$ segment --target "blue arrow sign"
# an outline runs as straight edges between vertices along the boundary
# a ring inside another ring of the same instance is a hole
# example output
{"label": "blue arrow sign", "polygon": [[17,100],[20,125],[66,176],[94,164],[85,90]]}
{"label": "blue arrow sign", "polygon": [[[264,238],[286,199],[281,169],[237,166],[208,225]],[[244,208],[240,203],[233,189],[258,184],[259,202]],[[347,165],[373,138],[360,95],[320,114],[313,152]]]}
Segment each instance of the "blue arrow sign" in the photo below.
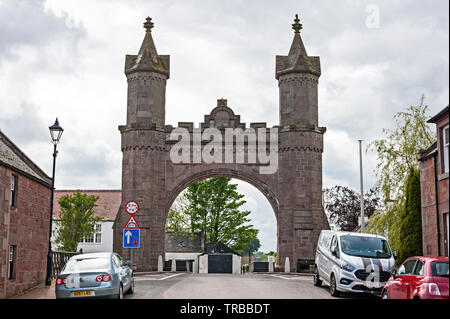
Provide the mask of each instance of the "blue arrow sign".
{"label": "blue arrow sign", "polygon": [[123,247],[126,248],[139,248],[140,242],[140,229],[129,229],[125,228],[124,230],[123,228]]}

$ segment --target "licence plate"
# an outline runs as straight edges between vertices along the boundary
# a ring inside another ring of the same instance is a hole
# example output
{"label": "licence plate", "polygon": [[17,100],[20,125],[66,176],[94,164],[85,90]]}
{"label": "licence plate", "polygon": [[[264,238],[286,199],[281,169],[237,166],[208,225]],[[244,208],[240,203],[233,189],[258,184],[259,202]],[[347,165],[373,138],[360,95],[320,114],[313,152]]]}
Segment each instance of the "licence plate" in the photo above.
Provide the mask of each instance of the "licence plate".
{"label": "licence plate", "polygon": [[382,288],[383,286],[383,284],[379,282],[375,282],[367,281],[369,282],[365,282],[364,285],[368,288],[374,289],[375,288]]}
{"label": "licence plate", "polygon": [[72,291],[72,296],[90,296],[94,295],[93,292],[94,291],[74,291],[73,293]]}

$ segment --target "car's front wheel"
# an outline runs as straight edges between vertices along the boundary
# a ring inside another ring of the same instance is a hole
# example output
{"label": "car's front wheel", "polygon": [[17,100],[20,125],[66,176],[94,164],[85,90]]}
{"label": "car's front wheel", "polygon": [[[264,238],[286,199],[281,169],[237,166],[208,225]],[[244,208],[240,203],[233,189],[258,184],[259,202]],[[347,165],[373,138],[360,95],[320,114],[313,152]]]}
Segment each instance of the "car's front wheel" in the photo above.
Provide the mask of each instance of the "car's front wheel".
{"label": "car's front wheel", "polygon": [[336,280],[334,274],[332,274],[330,280],[330,292],[331,296],[336,297],[340,296],[339,295],[339,290],[338,292],[336,285],[337,287]]}
{"label": "car's front wheel", "polygon": [[387,290],[385,290],[382,295],[382,299],[389,299],[388,293]]}

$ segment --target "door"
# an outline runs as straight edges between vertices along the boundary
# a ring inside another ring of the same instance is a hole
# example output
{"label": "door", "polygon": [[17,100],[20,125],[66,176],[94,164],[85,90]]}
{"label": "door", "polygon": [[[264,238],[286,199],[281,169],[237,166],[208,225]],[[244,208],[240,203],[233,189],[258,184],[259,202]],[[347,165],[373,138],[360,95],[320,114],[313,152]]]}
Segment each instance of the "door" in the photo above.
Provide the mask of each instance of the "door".
{"label": "door", "polygon": [[413,272],[417,259],[409,259],[402,264],[398,270],[398,272],[395,278],[392,282],[389,291],[389,297],[392,299],[406,299],[408,294],[410,282],[413,275]]}
{"label": "door", "polygon": [[404,283],[407,288],[406,294],[406,298],[409,299],[413,298],[417,293],[420,288],[420,287],[424,282],[424,263],[420,260],[418,260],[411,276],[408,276],[408,281]]}
{"label": "door", "polygon": [[208,273],[232,273],[232,255],[208,255]]}

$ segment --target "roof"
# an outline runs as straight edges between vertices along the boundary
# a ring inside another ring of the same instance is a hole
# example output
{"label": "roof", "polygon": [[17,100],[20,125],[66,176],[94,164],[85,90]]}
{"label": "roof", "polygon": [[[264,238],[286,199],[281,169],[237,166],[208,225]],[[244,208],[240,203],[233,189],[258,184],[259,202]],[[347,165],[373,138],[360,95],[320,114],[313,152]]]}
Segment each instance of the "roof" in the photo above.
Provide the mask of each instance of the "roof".
{"label": "roof", "polygon": [[[99,196],[94,209],[94,216],[98,216],[103,218],[102,221],[114,221],[119,210],[121,206],[122,198],[122,194],[121,190],[79,190],[83,194]],[[77,190],[55,190],[54,197],[54,211],[56,215],[60,211],[60,207],[58,201],[63,195],[69,194],[73,194]]]}
{"label": "roof", "polygon": [[448,118],[449,114],[449,105],[448,105],[445,107],[438,113],[427,121],[427,123],[436,123],[447,115]]}
{"label": "roof", "polygon": [[229,253],[241,256],[240,254],[231,249],[231,248],[220,242],[216,243],[207,243],[205,249],[205,253],[203,254],[225,254]]}
{"label": "roof", "polygon": [[151,18],[147,17],[144,27],[146,30],[145,36],[139,51],[137,55],[126,55],[125,66],[125,73],[128,74],[133,72],[140,71],[155,72],[163,74],[169,77],[170,69],[170,57],[167,55],[160,55],[158,54],[152,37],[151,30],[153,27],[153,23]]}
{"label": "roof", "polygon": [[41,169],[17,146],[0,130],[0,164],[8,167],[50,188],[51,186],[52,179]]}
{"label": "roof", "polygon": [[380,235],[367,233],[363,233],[347,231],[337,231],[327,230],[323,230],[323,232],[327,232],[339,235],[359,236],[360,237],[368,237],[381,238],[385,239],[385,237]]}
{"label": "roof", "polygon": [[419,161],[423,161],[428,158],[435,154],[437,151],[437,141],[435,141],[430,147],[425,150],[422,150],[418,152],[418,159]]}

